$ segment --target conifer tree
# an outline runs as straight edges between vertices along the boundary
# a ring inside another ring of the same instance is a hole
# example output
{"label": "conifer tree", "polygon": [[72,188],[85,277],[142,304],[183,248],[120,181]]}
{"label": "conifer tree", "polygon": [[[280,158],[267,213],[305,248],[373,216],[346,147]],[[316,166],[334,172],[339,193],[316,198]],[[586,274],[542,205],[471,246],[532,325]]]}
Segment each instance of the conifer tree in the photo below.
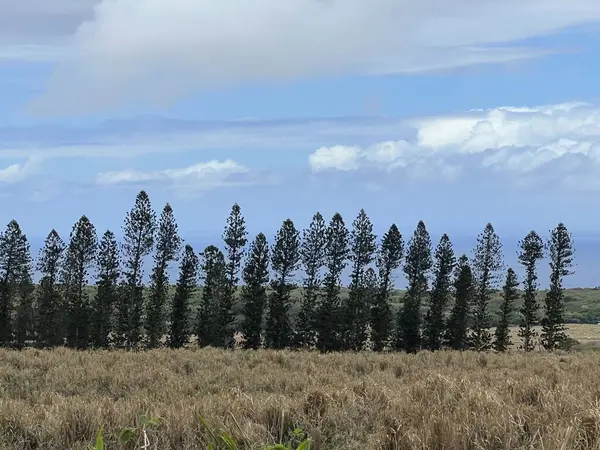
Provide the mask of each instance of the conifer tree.
{"label": "conifer tree", "polygon": [[379,282],[378,291],[371,309],[370,317],[371,339],[374,351],[382,351],[388,345],[392,328],[392,314],[390,304],[390,299],[394,286],[394,282],[393,275],[395,270],[399,268],[403,257],[404,247],[402,236],[396,225],[392,224],[389,230],[384,234],[377,257],[377,265],[379,276]]}
{"label": "conifer tree", "polygon": [[503,300],[501,306],[500,306],[498,326],[496,327],[493,345],[494,350],[498,352],[505,352],[512,344],[510,336],[510,330],[509,326],[515,300],[519,298],[518,291],[518,287],[519,283],[516,274],[511,267],[507,271],[506,280],[503,289]]}
{"label": "conifer tree", "polygon": [[64,308],[62,296],[58,286],[59,278],[62,267],[63,257],[66,246],[64,242],[53,228],[46,239],[43,248],[38,259],[37,268],[42,275],[39,292],[38,301],[38,345],[41,347],[52,347],[59,346],[64,344],[64,318],[63,314]]}
{"label": "conifer tree", "polygon": [[178,234],[178,228],[173,213],[172,207],[167,203],[163,209],[159,222],[155,243],[154,267],[151,277],[150,294],[148,304],[145,327],[149,348],[154,348],[158,347],[162,337],[166,332],[165,305],[167,301],[169,286],[168,267],[169,263],[177,259],[177,255],[181,245],[181,240]]}
{"label": "conifer tree", "polygon": [[31,257],[28,251],[27,257],[28,263],[24,266],[18,282],[18,304],[16,314],[15,340],[18,348],[23,348],[29,340],[35,340],[35,312],[34,301],[35,287],[32,280],[31,273]]}
{"label": "conifer tree", "polygon": [[227,278],[227,288],[222,297],[218,306],[218,316],[216,322],[216,338],[215,345],[222,347],[232,347],[234,344],[233,338],[234,332],[234,315],[232,310],[235,300],[235,295],[239,279],[238,276],[243,258],[245,253],[244,248],[247,243],[247,233],[245,221],[242,215],[240,206],[236,202],[231,209],[223,235],[227,257],[227,264],[226,268]]}
{"label": "conifer tree", "polygon": [[123,228],[122,252],[124,264],[124,285],[119,294],[116,343],[129,349],[137,347],[140,341],[144,298],[143,293],[143,260],[152,250],[154,242],[154,234],[156,226],[156,215],[152,209],[150,200],[146,192],[142,190],[137,195],[134,206],[127,214]]}
{"label": "conifer tree", "polygon": [[198,345],[202,347],[211,345],[214,346],[220,344],[217,326],[217,322],[220,316],[220,307],[222,300],[228,293],[227,267],[225,261],[224,255],[217,247],[210,245],[201,253],[201,270],[203,281],[203,292],[200,307],[198,311],[197,330]]}
{"label": "conifer tree", "polygon": [[450,240],[447,234],[443,234],[437,247],[435,252],[434,279],[430,296],[429,309],[426,316],[424,326],[424,343],[426,348],[433,351],[441,349],[443,342],[445,326],[444,321],[444,311],[450,298],[452,286],[452,275],[456,262],[452,245]]}
{"label": "conifer tree", "polygon": [[87,347],[90,339],[90,322],[91,310],[88,295],[86,291],[88,270],[96,262],[97,240],[95,228],[86,216],[82,216],[74,226],[71,232],[64,265],[64,275],[65,297],[67,320],[66,326],[67,334],[67,343],[69,347],[81,349]]}
{"label": "conifer tree", "polygon": [[263,233],[259,233],[250,247],[247,260],[243,272],[243,278],[245,285],[242,287],[241,296],[244,309],[244,317],[241,328],[241,331],[244,337],[244,347],[248,349],[257,349],[261,347],[261,336],[264,312],[267,301],[267,284],[269,281],[269,249],[266,237]]}
{"label": "conifer tree", "polygon": [[550,262],[550,287],[545,298],[545,312],[542,322],[542,330],[541,341],[545,349],[550,350],[554,350],[564,345],[567,340],[566,329],[564,325],[564,294],[563,277],[573,274],[573,257],[574,253],[572,237],[563,223],[559,223],[551,232],[551,236],[547,245]]}
{"label": "conifer tree", "polygon": [[468,331],[469,309],[475,294],[475,287],[473,275],[467,256],[463,254],[458,260],[454,273],[454,279],[453,284],[455,300],[448,319],[446,327],[446,342],[449,347],[454,350],[465,350],[468,346]]}
{"label": "conifer tree", "polygon": [[190,314],[190,302],[197,286],[198,259],[191,245],[185,245],[182,259],[180,264],[179,277],[177,282],[174,296],[172,302],[169,341],[170,348],[179,348],[184,346],[189,342],[190,332],[189,316]]}
{"label": "conifer tree", "polygon": [[543,257],[543,252],[544,244],[541,238],[535,231],[531,231],[519,244],[520,252],[518,256],[519,263],[524,266],[526,273],[524,283],[523,305],[520,311],[522,318],[519,335],[522,339],[522,347],[526,352],[534,350],[537,334],[533,328],[538,322],[538,314],[539,305],[537,299],[537,261]]}
{"label": "conifer tree", "polygon": [[291,293],[296,287],[292,280],[294,275],[300,264],[300,240],[299,233],[292,220],[286,218],[277,234],[271,254],[271,266],[274,274],[271,284],[272,291],[268,298],[268,306],[265,335],[267,347],[275,349],[282,349],[288,347],[292,344],[293,332],[289,312],[291,304]]}
{"label": "conifer tree", "polygon": [[97,282],[96,280],[97,291],[93,301],[92,310],[92,322],[91,331],[92,343],[95,347],[106,348],[111,344],[109,339],[114,326],[113,321],[113,310],[119,298],[118,286],[118,282],[120,275],[120,262],[118,245],[114,233],[108,229],[103,235],[99,243],[97,263]]}
{"label": "conifer tree", "polygon": [[315,330],[317,334],[317,348],[322,352],[334,351],[341,349],[340,334],[341,329],[340,316],[340,306],[341,275],[347,263],[348,253],[349,233],[340,214],[336,213],[332,218],[326,230],[326,239],[325,264],[327,271],[324,278],[322,296],[315,315]]}
{"label": "conifer tree", "polygon": [[475,304],[473,310],[473,321],[470,339],[472,347],[477,351],[483,351],[487,350],[491,347],[492,339],[490,331],[490,326],[489,303],[493,291],[496,287],[499,275],[498,272],[503,268],[502,255],[502,246],[500,240],[491,223],[488,223],[483,232],[478,236],[472,265],[476,288]]}
{"label": "conifer tree", "polygon": [[428,285],[428,275],[433,263],[431,256],[431,239],[423,221],[420,221],[413,235],[408,244],[408,249],[405,262],[404,269],[408,282],[408,288],[404,298],[404,304],[398,315],[398,322],[396,344],[396,348],[403,349],[408,353],[417,352],[421,346],[421,316],[420,309],[423,298],[427,295]]}
{"label": "conifer tree", "polygon": [[326,245],[326,225],[321,213],[317,212],[313,217],[310,225],[308,229],[304,230],[300,252],[302,261],[302,265],[305,276],[303,283],[302,301],[300,310],[298,316],[296,341],[297,347],[310,348],[316,343],[316,336],[314,332],[314,326],[315,310],[321,286],[321,270],[324,264],[325,251]]}
{"label": "conifer tree", "polygon": [[30,264],[29,248],[29,244],[17,221],[12,220],[7,226],[4,232],[0,234],[0,346],[7,346],[11,344],[13,336],[13,325],[12,321],[13,303],[14,298],[18,291],[20,281],[24,272]]}
{"label": "conifer tree", "polygon": [[367,287],[364,279],[367,268],[374,260],[377,247],[375,234],[373,232],[373,224],[362,208],[354,222],[350,236],[350,248],[349,259],[352,263],[351,279],[349,289],[349,298],[342,309],[343,315],[343,331],[341,337],[344,349],[358,351],[362,349],[367,338],[367,328],[369,321],[370,306]]}

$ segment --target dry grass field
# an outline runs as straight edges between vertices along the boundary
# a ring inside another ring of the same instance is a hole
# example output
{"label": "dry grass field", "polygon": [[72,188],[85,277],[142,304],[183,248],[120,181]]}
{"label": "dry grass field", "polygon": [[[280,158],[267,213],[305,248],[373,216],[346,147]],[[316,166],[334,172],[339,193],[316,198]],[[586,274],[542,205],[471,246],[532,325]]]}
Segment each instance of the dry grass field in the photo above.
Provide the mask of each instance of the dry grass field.
{"label": "dry grass field", "polygon": [[[52,351],[27,350],[20,352],[0,351],[0,449],[88,449],[99,427],[104,425],[107,450],[121,448],[116,439],[123,426],[137,426],[141,414],[161,417],[164,423],[148,432],[152,449],[207,449],[209,435],[198,419],[202,416],[215,428],[227,430],[238,442],[240,448],[264,449],[266,444],[282,441],[298,426],[312,438],[312,450],[327,449],[529,449],[600,449],[600,353],[591,351],[555,354],[514,352],[504,355],[449,352],[406,354],[328,354],[295,352],[196,350],[163,350],[135,353],[101,351],[81,352],[60,349]],[[600,326],[572,326],[569,333],[578,340],[600,340]]]}

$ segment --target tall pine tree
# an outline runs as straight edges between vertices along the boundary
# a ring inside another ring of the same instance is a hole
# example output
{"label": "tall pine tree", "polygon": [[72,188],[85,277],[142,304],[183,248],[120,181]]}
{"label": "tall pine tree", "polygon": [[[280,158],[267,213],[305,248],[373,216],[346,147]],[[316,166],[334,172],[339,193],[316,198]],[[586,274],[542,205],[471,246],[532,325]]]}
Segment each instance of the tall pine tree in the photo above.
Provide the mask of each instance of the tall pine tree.
{"label": "tall pine tree", "polygon": [[451,349],[458,350],[465,350],[468,346],[468,326],[470,306],[475,295],[475,282],[472,271],[467,256],[463,254],[458,260],[454,273],[453,287],[455,300],[446,325],[446,343]]}
{"label": "tall pine tree", "polygon": [[347,264],[349,236],[348,230],[341,215],[337,212],[332,218],[326,230],[326,239],[325,264],[327,271],[324,278],[322,296],[318,305],[315,317],[315,330],[317,334],[317,348],[322,352],[341,350],[340,333],[341,329],[340,316],[340,303],[341,275]]}
{"label": "tall pine tree", "polygon": [[490,331],[491,323],[490,325],[489,304],[493,291],[496,287],[499,276],[499,271],[503,268],[502,255],[502,246],[500,240],[491,223],[488,223],[483,232],[478,236],[472,264],[476,287],[476,293],[475,304],[473,310],[473,318],[472,331],[470,337],[472,347],[477,351],[483,351],[487,350],[491,347],[492,339]]}
{"label": "tall pine tree", "polygon": [[566,329],[564,325],[564,293],[563,278],[574,273],[573,269],[573,257],[574,253],[572,237],[563,223],[559,223],[551,232],[551,236],[547,246],[550,260],[550,287],[545,298],[545,314],[542,320],[542,328],[541,341],[545,349],[550,350],[554,350],[563,346],[567,340]]}
{"label": "tall pine tree", "polygon": [[292,325],[290,319],[291,293],[296,287],[292,280],[300,262],[300,242],[299,233],[292,220],[286,219],[283,223],[276,237],[271,256],[271,266],[274,274],[271,284],[272,291],[268,299],[268,305],[266,329],[266,343],[269,348],[282,349],[291,345],[293,336]]}
{"label": "tall pine tree", "polygon": [[404,304],[398,315],[398,320],[396,348],[403,349],[409,353],[417,352],[421,346],[421,314],[420,309],[423,298],[427,295],[428,285],[428,275],[433,263],[431,255],[431,239],[423,221],[420,221],[409,243],[404,268],[408,283],[408,288],[404,298]]}
{"label": "tall pine tree", "polygon": [[390,299],[394,286],[394,271],[400,267],[402,261],[404,249],[404,243],[400,232],[394,223],[384,235],[377,256],[377,265],[379,276],[379,284],[370,315],[371,340],[373,344],[373,351],[383,351],[389,342],[392,328],[392,313],[390,305]]}
{"label": "tall pine tree", "polygon": [[350,249],[349,258],[352,263],[351,279],[349,289],[349,297],[343,309],[343,333],[342,338],[344,349],[357,351],[362,349],[367,339],[367,329],[369,322],[370,305],[368,296],[369,292],[365,282],[365,273],[368,267],[374,260],[377,247],[375,234],[373,232],[373,224],[362,208],[354,222],[350,236]]}
{"label": "tall pine tree", "polygon": [[435,252],[434,279],[430,296],[429,309],[426,316],[424,326],[424,343],[425,347],[432,351],[439,350],[443,343],[445,327],[444,320],[444,311],[450,298],[452,286],[452,275],[456,262],[455,256],[451,242],[447,234],[443,234],[437,247]]}
{"label": "tall pine tree", "polygon": [[12,313],[13,309],[13,300],[18,289],[22,274],[30,263],[29,254],[29,245],[26,237],[16,220],[12,220],[7,226],[5,231],[0,234],[0,346],[7,346],[12,343],[13,333]]}
{"label": "tall pine tree", "polygon": [[266,237],[263,233],[259,233],[250,247],[247,260],[243,272],[243,279],[245,284],[242,288],[241,296],[244,310],[244,317],[241,328],[244,339],[244,347],[248,349],[257,349],[261,347],[261,336],[264,312],[267,301],[267,284],[269,281],[269,249]]}
{"label": "tall pine tree", "polygon": [[190,302],[197,286],[198,259],[191,245],[186,245],[184,249],[183,256],[180,264],[179,277],[177,282],[174,296],[172,302],[169,341],[170,348],[179,348],[184,346],[189,342],[190,334],[190,325],[189,321],[190,309]]}
{"label": "tall pine tree", "polygon": [[108,229],[103,235],[100,241],[98,252],[97,267],[97,279],[96,284],[97,290],[92,307],[92,324],[91,329],[92,343],[95,347],[106,348],[109,346],[111,333],[114,329],[113,318],[113,310],[119,298],[118,286],[118,282],[120,275],[120,262],[118,245],[114,233]]}
{"label": "tall pine tree", "polygon": [[533,327],[538,324],[538,313],[539,305],[537,299],[537,261],[543,257],[543,252],[544,244],[541,238],[535,231],[531,231],[519,244],[520,252],[518,256],[519,263],[524,266],[525,270],[523,304],[520,311],[522,317],[519,335],[522,339],[522,348],[526,351],[532,351],[535,347],[535,342],[537,335]]}
{"label": "tall pine tree", "polygon": [[33,283],[31,275],[31,256],[28,251],[26,257],[28,262],[23,266],[23,270],[19,277],[17,293],[18,295],[18,304],[16,314],[15,341],[18,348],[22,348],[26,345],[27,341],[31,341],[35,340],[35,309],[34,302],[35,286]]}
{"label": "tall pine tree", "polygon": [[38,298],[38,338],[37,342],[39,347],[52,347],[59,346],[64,344],[64,308],[63,299],[58,284],[62,267],[63,257],[66,245],[57,232],[53,228],[47,237],[38,259],[37,268],[42,276],[40,283]]}
{"label": "tall pine tree", "polygon": [[218,314],[216,322],[216,340],[215,345],[223,347],[232,347],[234,344],[234,315],[232,310],[235,300],[235,296],[239,279],[238,276],[240,268],[245,252],[244,248],[247,243],[247,233],[245,221],[242,215],[240,206],[236,203],[232,208],[223,234],[223,238],[227,255],[227,265],[226,269],[228,285],[227,283],[227,289],[221,299],[218,308]]}
{"label": "tall pine tree", "polygon": [[303,233],[303,238],[300,250],[303,270],[305,274],[303,283],[303,287],[301,307],[298,316],[296,340],[297,347],[310,348],[316,343],[316,336],[314,332],[314,326],[315,310],[321,286],[321,270],[324,264],[325,250],[327,242],[326,237],[326,225],[322,215],[318,211],[313,217],[310,226]]}
{"label": "tall pine tree", "polygon": [[87,347],[90,340],[90,323],[91,309],[86,288],[88,284],[87,276],[89,269],[96,263],[97,239],[95,228],[86,216],[82,216],[74,226],[71,233],[65,259],[64,270],[65,299],[67,310],[67,346],[74,348],[82,349]]}
{"label": "tall pine tree", "polygon": [[167,301],[169,286],[168,267],[169,263],[177,259],[177,255],[181,245],[181,240],[178,234],[178,228],[173,213],[172,207],[167,203],[163,209],[159,222],[157,234],[155,239],[156,247],[154,258],[154,268],[151,277],[150,294],[148,303],[145,327],[149,348],[154,348],[158,347],[162,338],[166,331],[165,305]]}
{"label": "tall pine tree", "polygon": [[510,336],[510,329],[509,327],[511,315],[512,315],[514,302],[518,299],[518,287],[519,283],[516,274],[511,267],[507,271],[506,280],[503,289],[503,299],[500,308],[498,325],[495,329],[493,347],[498,352],[505,352],[512,344]]}
{"label": "tall pine tree", "polygon": [[217,324],[220,319],[220,307],[223,298],[229,294],[229,288],[227,276],[227,268],[224,255],[217,247],[210,245],[201,253],[201,270],[203,281],[203,289],[200,307],[198,311],[197,330],[198,345],[202,347],[209,346],[220,345]]}
{"label": "tall pine tree", "polygon": [[154,234],[156,226],[156,215],[152,209],[150,200],[146,192],[142,190],[137,196],[133,208],[127,214],[123,228],[123,235],[122,250],[124,265],[124,285],[120,292],[118,305],[117,344],[129,349],[136,348],[140,343],[144,299],[143,294],[143,260],[152,250],[154,242]]}

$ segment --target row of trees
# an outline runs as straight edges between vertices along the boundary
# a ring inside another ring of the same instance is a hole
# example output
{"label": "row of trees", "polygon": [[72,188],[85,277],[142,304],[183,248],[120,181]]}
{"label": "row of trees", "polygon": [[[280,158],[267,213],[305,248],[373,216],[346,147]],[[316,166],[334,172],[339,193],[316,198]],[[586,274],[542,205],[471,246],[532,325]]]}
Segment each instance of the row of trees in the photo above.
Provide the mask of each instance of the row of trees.
{"label": "row of trees", "polygon": [[[163,345],[183,347],[193,339],[201,346],[233,347],[239,335],[244,348],[316,348],[322,351],[360,350],[369,347],[376,351],[391,349],[415,352],[422,348],[433,350],[443,348],[505,351],[510,345],[509,323],[520,295],[516,271],[504,268],[501,242],[490,223],[479,236],[471,260],[465,255],[456,257],[449,237],[444,233],[434,251],[426,225],[421,221],[406,245],[397,225],[392,225],[378,243],[370,219],[362,209],[349,230],[340,214],[335,214],[327,224],[320,213],[315,214],[309,227],[301,233],[290,219],[284,220],[271,247],[261,232],[248,244],[246,225],[239,206],[234,204],[223,233],[224,252],[212,244],[198,254],[181,240],[171,206],[166,204],[158,221],[147,194],[141,190],[125,220],[120,246],[113,232],[107,230],[98,241],[95,228],[86,216],[79,218],[66,244],[54,229],[50,232],[34,266],[27,238],[15,220],[11,221],[0,237],[0,345],[22,347],[29,344],[44,348],[66,345],[75,348],[153,348]],[[520,336],[524,351],[533,350],[538,340],[548,350],[564,344],[563,277],[571,274],[573,251],[571,236],[562,223],[553,229],[547,243],[533,230],[519,244],[518,262],[524,267]],[[550,290],[545,294],[543,311],[538,300],[537,264],[546,252],[550,262]],[[397,272],[402,266],[408,285],[402,305],[395,314],[390,301]],[[504,277],[503,299],[495,332],[491,333],[490,300],[499,285]],[[153,252],[154,263],[148,287],[143,286],[143,259]],[[297,317],[292,318],[293,291],[300,287],[295,281],[299,271],[303,273]],[[175,261],[180,263],[174,294],[170,295],[168,269]],[[347,297],[342,295],[342,274],[348,265],[351,270]],[[92,298],[88,285],[90,275],[95,276],[96,291]],[[203,287],[199,305],[193,305],[200,279]],[[37,287],[31,280],[34,268],[42,275]],[[241,320],[234,313],[237,301],[242,306]],[[542,332],[538,337],[534,328],[541,320]]]}

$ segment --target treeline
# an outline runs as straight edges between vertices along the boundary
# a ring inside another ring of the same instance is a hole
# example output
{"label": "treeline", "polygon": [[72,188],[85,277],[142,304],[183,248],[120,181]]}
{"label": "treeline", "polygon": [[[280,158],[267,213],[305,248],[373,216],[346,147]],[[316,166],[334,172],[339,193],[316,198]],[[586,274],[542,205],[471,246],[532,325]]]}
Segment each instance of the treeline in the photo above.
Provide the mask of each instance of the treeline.
{"label": "treeline", "polygon": [[[158,219],[147,194],[142,190],[124,221],[122,243],[118,243],[114,233],[108,230],[98,239],[95,227],[85,215],[74,225],[67,243],[52,229],[34,265],[27,238],[16,221],[11,221],[0,237],[0,346],[22,348],[29,345],[41,348],[64,346],[75,348],[154,348],[165,345],[176,348],[194,343],[200,346],[259,348],[315,348],[323,352],[364,349],[415,352],[421,349],[437,350],[443,348],[506,351],[512,344],[509,332],[510,317],[518,311],[521,317],[520,348],[531,352],[538,343],[550,350],[565,345],[563,277],[572,273],[573,245],[571,235],[561,222],[552,231],[547,243],[533,230],[519,243],[518,263],[524,267],[522,282],[513,269],[504,267],[501,241],[489,222],[478,238],[472,257],[455,254],[449,237],[444,233],[434,251],[426,225],[421,221],[407,243],[395,224],[378,240],[373,231],[373,224],[362,209],[349,228],[337,212],[327,224],[321,213],[315,213],[309,227],[301,233],[290,219],[284,220],[271,246],[261,232],[249,242],[245,221],[237,203],[232,207],[223,236],[223,251],[211,244],[199,253],[180,239],[172,208],[167,203]],[[550,287],[541,306],[538,296],[537,263],[546,255],[550,265]],[[409,284],[401,307],[395,314],[390,303],[395,277],[401,268]],[[490,298],[502,283],[503,298],[495,331],[491,332]],[[143,259],[153,253],[154,263],[148,287],[143,286]],[[170,296],[168,268],[177,262],[180,268],[174,294]],[[351,269],[348,298],[341,298],[341,275],[347,267]],[[291,318],[292,292],[302,286],[297,317]],[[193,310],[192,299],[200,284],[203,288],[199,307]],[[523,284],[522,307],[515,312],[519,284]],[[97,290],[91,299],[87,288],[93,273]],[[233,311],[237,302],[242,305],[243,317],[239,321]],[[34,268],[42,274],[38,286],[31,281]],[[537,336],[534,326],[542,324],[542,332]],[[303,273],[300,285],[297,281],[297,272]]]}

